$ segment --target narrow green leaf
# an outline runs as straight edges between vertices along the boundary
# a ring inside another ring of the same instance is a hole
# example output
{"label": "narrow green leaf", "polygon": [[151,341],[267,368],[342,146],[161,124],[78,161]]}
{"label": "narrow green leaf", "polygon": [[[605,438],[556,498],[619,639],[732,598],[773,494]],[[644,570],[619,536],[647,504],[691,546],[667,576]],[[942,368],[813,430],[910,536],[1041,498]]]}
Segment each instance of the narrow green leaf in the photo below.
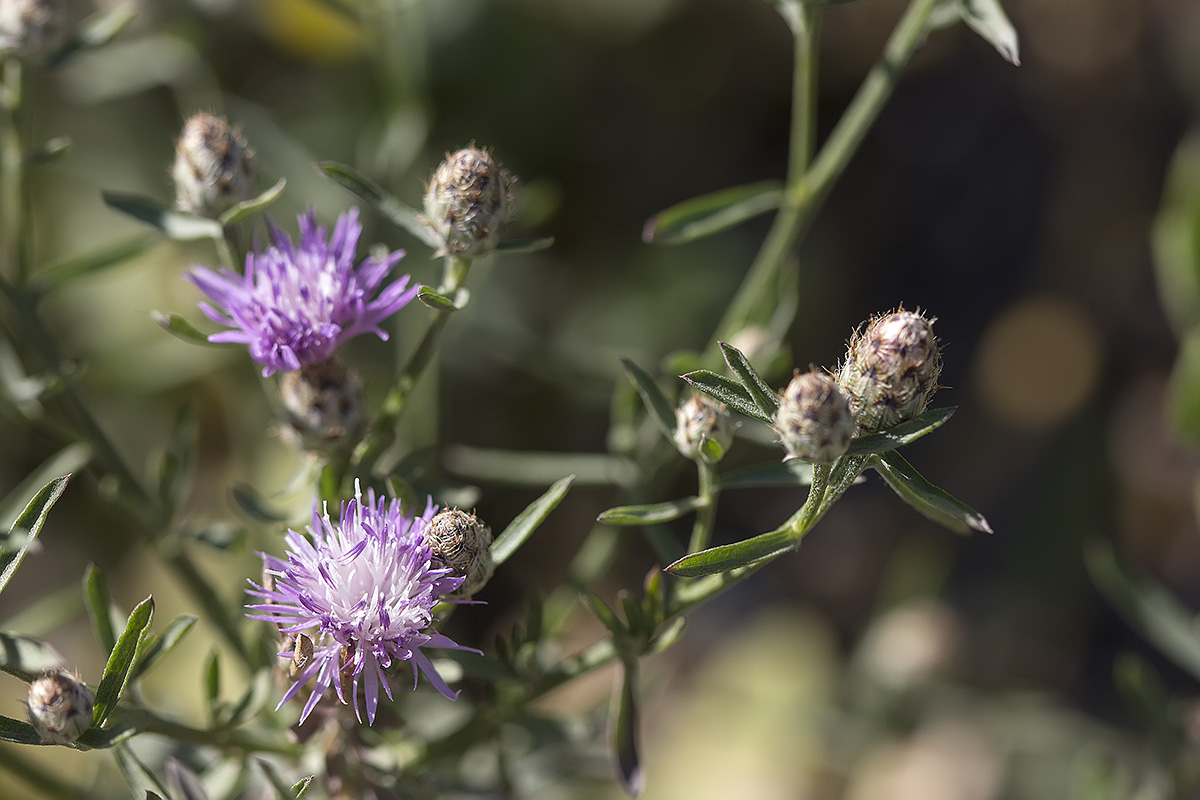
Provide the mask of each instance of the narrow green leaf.
{"label": "narrow green leaf", "polygon": [[636,660],[629,660],[624,663],[614,691],[613,706],[610,718],[610,742],[616,775],[624,791],[633,798],[639,796],[645,789],[645,776],[640,764],[638,749],[638,735],[639,719],[636,692],[637,673]]}
{"label": "narrow green leaf", "polygon": [[626,590],[620,590],[617,595],[626,623],[626,627],[634,638],[640,638],[649,631],[645,631],[645,616],[639,601]]}
{"label": "narrow green leaf", "polygon": [[862,455],[885,452],[908,444],[935,430],[947,421],[956,411],[955,406],[927,411],[914,419],[903,422],[886,431],[856,437],[851,442],[846,455]]}
{"label": "narrow green leaf", "polygon": [[[0,503],[0,524],[7,524],[9,520],[16,520],[18,513],[28,503],[27,498],[56,477],[72,474],[83,468],[91,459],[91,449],[86,445],[78,442],[67,446],[47,459],[16,486],[8,494]],[[10,549],[3,545],[8,537],[8,533],[0,529],[0,549]]]}
{"label": "narrow green leaf", "polygon": [[175,337],[192,344],[214,347],[231,347],[236,345],[218,342],[211,342],[208,337],[180,316],[176,314],[167,315],[157,311],[152,311],[151,315],[156,324]]}
{"label": "narrow green leaf", "polygon": [[43,295],[62,287],[79,278],[96,274],[143,254],[157,242],[158,238],[150,234],[142,234],[96,250],[83,255],[74,257],[45,266],[32,275],[29,282],[29,287],[33,292]]}
{"label": "narrow green leaf", "polygon": [[870,457],[870,466],[876,470],[900,497],[929,519],[957,532],[965,533],[972,529],[991,534],[992,530],[984,517],[943,490],[928,482],[897,452],[893,450]]}
{"label": "narrow green leaf", "polygon": [[153,227],[169,238],[178,241],[193,241],[207,239],[219,239],[223,237],[223,227],[218,221],[166,207],[154,199],[135,195],[113,192],[102,192],[103,201],[111,208],[126,214]]}
{"label": "narrow green leaf", "polygon": [[234,505],[253,520],[266,523],[283,523],[288,522],[287,516],[271,508],[254,487],[244,483],[237,483],[230,490],[230,496]]}
{"label": "narrow green leaf", "polygon": [[105,45],[117,36],[136,17],[136,3],[127,2],[119,5],[97,11],[85,19],[49,60],[48,68],[54,69],[75,54],[84,50],[96,48]]}
{"label": "narrow green leaf", "polygon": [[631,359],[621,357],[621,363],[634,384],[652,418],[668,441],[672,441],[677,424],[674,404],[665,395],[651,376]]}
{"label": "narrow green leaf", "polygon": [[559,504],[570,488],[574,480],[573,475],[557,481],[545,493],[524,509],[494,541],[491,548],[491,553],[496,566],[503,564],[542,523],[553,509]]}
{"label": "narrow green leaf", "polygon": [[544,237],[542,238],[512,240],[502,241],[496,246],[495,251],[500,254],[516,254],[536,252],[548,249],[554,244],[554,237]]}
{"label": "narrow green leaf", "polygon": [[671,647],[681,639],[686,627],[686,618],[682,616],[674,617],[655,637],[648,648],[648,654],[662,652]]}
{"label": "narrow green leaf", "polygon": [[302,800],[307,794],[316,776],[307,776],[299,781],[290,788],[296,800]]}
{"label": "narrow green leaf", "polygon": [[626,635],[626,629],[614,611],[598,596],[590,592],[583,592],[582,596],[589,608],[597,618],[612,635],[617,640],[624,639]]}
{"label": "narrow green leaf", "polygon": [[146,653],[140,660],[132,675],[135,680],[151,669],[174,649],[178,644],[191,630],[199,619],[196,615],[184,614],[179,616],[169,624],[166,630],[146,649]]}
{"label": "narrow green leaf", "polygon": [[155,478],[159,498],[165,509],[176,509],[187,493],[194,448],[198,440],[198,425],[194,410],[190,404],[185,404],[177,413],[168,441],[167,446],[158,459]]}
{"label": "narrow green leaf", "polygon": [[1194,613],[1160,585],[1132,568],[1116,555],[1111,545],[1098,541],[1089,544],[1085,550],[1085,562],[1092,580],[1127,622],[1160,650],[1165,655],[1196,678],[1200,678],[1200,629]]}
{"label": "narrow green leaf", "polygon": [[719,342],[726,363],[738,378],[747,393],[763,415],[768,418],[773,418],[779,404],[779,399],[775,392],[758,374],[745,356],[736,348],[726,342]]}
{"label": "narrow green leaf", "polygon": [[597,518],[598,522],[616,525],[648,525],[668,522],[679,518],[703,506],[704,502],[699,497],[689,497],[678,500],[653,504],[618,506],[601,512]]}
{"label": "narrow green leaf", "polygon": [[254,757],[253,760],[266,777],[268,781],[274,789],[277,800],[293,800],[299,796],[298,791],[301,786],[306,793],[308,784],[313,780],[311,776],[294,785],[289,785],[284,779],[275,765],[262,757]]}
{"label": "narrow green leaf", "polygon": [[122,710],[119,714],[109,720],[109,724],[104,728],[93,727],[84,732],[76,742],[79,746],[91,749],[107,749],[140,733],[145,728],[145,714],[141,712]]}
{"label": "narrow green leaf", "polygon": [[765,533],[747,540],[712,548],[685,556],[665,568],[666,572],[682,577],[697,577],[724,572],[749,565],[766,558],[788,550],[795,544],[796,537],[793,532],[785,528]]}
{"label": "narrow green leaf", "polygon": [[214,651],[210,655],[206,665],[203,678],[204,696],[210,708],[215,710],[220,697],[220,662],[218,653]]}
{"label": "narrow green leaf", "polygon": [[681,244],[709,236],[731,228],[757,216],[778,209],[784,197],[782,181],[772,180],[728,188],[684,201],[664,210],[648,220],[643,230],[643,241],[649,244]]}
{"label": "narrow green leaf", "polygon": [[220,215],[219,222],[224,226],[230,226],[238,223],[261,211],[273,203],[281,196],[286,184],[286,179],[281,178],[277,183],[255,197],[237,204],[231,207]]}
{"label": "narrow green leaf", "polygon": [[944,27],[961,20],[996,49],[1004,59],[1015,65],[1020,65],[1018,38],[1016,31],[1004,11],[999,0],[942,0],[930,18],[930,28]]}
{"label": "narrow green leaf", "polygon": [[797,460],[785,462],[772,462],[732,470],[718,477],[716,488],[720,491],[725,489],[782,486],[807,486],[812,484],[813,465]]}
{"label": "narrow green leaf", "polygon": [[350,166],[331,161],[319,162],[316,166],[319,171],[373,207],[395,225],[405,230],[429,247],[435,250],[440,250],[444,244],[435,232],[425,223],[421,214],[405,204]]}
{"label": "narrow green leaf", "polygon": [[169,780],[176,791],[172,796],[178,800],[210,800],[198,776],[188,767],[177,759],[171,758],[166,761],[166,769]]}
{"label": "narrow green leaf", "polygon": [[730,408],[744,415],[768,424],[773,424],[772,419],[762,411],[746,389],[738,382],[707,370],[699,370],[681,376],[685,381],[698,390],[724,403]]}
{"label": "narrow green leaf", "polygon": [[0,670],[27,682],[34,680],[39,674],[47,670],[61,666],[64,659],[52,646],[38,639],[14,633],[0,633]]}
{"label": "narrow green leaf", "polygon": [[104,652],[111,652],[116,645],[116,634],[112,624],[111,601],[105,576],[94,564],[89,564],[85,570],[83,581],[83,588],[87,611],[99,644]]}
{"label": "narrow green leaf", "polygon": [[142,643],[153,619],[154,604],[152,597],[148,597],[135,607],[129,616],[127,624],[112,650],[96,693],[94,720],[95,726],[102,726],[115,708],[127,686]]}
{"label": "narrow green leaf", "polygon": [[59,498],[64,490],[70,477],[69,474],[50,481],[31,500],[9,530],[6,539],[24,533],[26,538],[22,546],[17,550],[0,550],[0,592],[4,589],[21,563],[43,526],[50,509]]}
{"label": "narrow green leaf", "polygon": [[163,785],[153,774],[133,753],[128,746],[121,744],[112,749],[121,773],[137,797],[148,797],[170,798],[169,794]]}
{"label": "narrow green leaf", "polygon": [[425,305],[435,311],[450,312],[462,310],[467,304],[469,300],[469,291],[465,287],[459,289],[452,298],[427,288],[421,290],[418,294],[418,299]]}
{"label": "narrow green leaf", "polygon": [[31,745],[43,745],[41,738],[33,727],[27,722],[6,717],[0,715],[0,741]]}

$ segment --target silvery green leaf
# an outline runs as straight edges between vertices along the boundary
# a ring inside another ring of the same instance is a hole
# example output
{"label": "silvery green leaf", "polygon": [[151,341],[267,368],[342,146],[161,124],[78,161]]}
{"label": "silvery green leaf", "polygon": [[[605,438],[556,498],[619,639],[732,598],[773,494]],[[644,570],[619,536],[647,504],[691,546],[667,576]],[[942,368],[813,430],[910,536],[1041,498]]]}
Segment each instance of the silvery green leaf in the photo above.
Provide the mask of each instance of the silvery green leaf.
{"label": "silvery green leaf", "polygon": [[660,212],[648,220],[643,230],[643,242],[659,244],[680,244],[697,240],[726,230],[764,213],[775,210],[781,205],[784,195],[782,181],[772,180],[728,188],[684,201]]}
{"label": "silvery green leaf", "polygon": [[0,592],[7,585],[42,529],[50,509],[59,498],[64,490],[70,477],[69,474],[50,481],[33,497],[3,539],[7,540],[15,535],[25,534],[26,538],[20,548],[15,550],[0,550]]}
{"label": "silvery green leaf", "polygon": [[722,353],[727,364],[741,382],[747,393],[763,415],[768,418],[773,418],[778,408],[779,399],[775,392],[761,377],[749,362],[747,358],[735,347],[725,342],[719,342]]}
{"label": "silvery green leaf", "polygon": [[618,591],[618,600],[625,617],[627,629],[633,637],[639,638],[643,636],[646,620],[640,603],[625,589]]}
{"label": "silvery green leaf", "polygon": [[167,774],[176,792],[173,797],[183,800],[210,800],[198,776],[189,768],[177,759],[172,758],[167,761],[166,768]]}
{"label": "silvery green leaf", "polygon": [[491,553],[496,566],[503,564],[529,537],[561,501],[574,481],[574,476],[569,476],[556,482],[541,496],[523,510],[494,541],[491,548]]}
{"label": "silvery green leaf", "polygon": [[134,736],[144,728],[145,714],[140,712],[122,710],[118,715],[110,719],[108,726],[104,728],[93,727],[84,732],[75,743],[81,747],[91,749],[107,749]]}
{"label": "silvery green leaf", "polygon": [[895,449],[881,454],[871,456],[869,463],[897,493],[900,497],[929,519],[959,533],[965,533],[972,529],[991,534],[992,530],[983,516],[949,494],[925,480]]}
{"label": "silvery green leaf", "polygon": [[680,500],[651,504],[619,506],[605,510],[598,515],[597,521],[613,525],[648,525],[668,522],[679,518],[701,507],[704,503],[699,497],[689,497]]}
{"label": "silvery green leaf", "polygon": [[31,276],[29,282],[30,291],[43,295],[67,284],[78,278],[92,275],[136,257],[147,251],[158,239],[152,234],[145,234],[129,238],[110,246],[106,246],[81,256],[74,257],[48,265],[40,269]]}
{"label": "silvery green leaf", "polygon": [[942,0],[930,16],[930,28],[946,27],[961,20],[996,49],[1006,60],[1015,65],[1019,65],[1019,47],[1017,33],[1004,11],[999,0]]}
{"label": "silvery green leaf", "polygon": [[33,727],[27,722],[6,717],[0,715],[0,740],[18,744],[35,745],[43,744],[41,738]]}
{"label": "silvery green leaf", "polygon": [[439,251],[444,245],[440,237],[427,225],[419,212],[408,206],[350,166],[330,161],[326,161],[316,164],[318,170],[377,210],[395,225],[405,230],[429,247]]}
{"label": "silvery green leaf", "polygon": [[846,455],[863,455],[888,451],[908,444],[935,430],[947,421],[956,411],[955,406],[927,411],[915,418],[899,424],[888,430],[856,437],[850,442]]}
{"label": "silvery green leaf", "polygon": [[286,184],[286,179],[281,178],[278,182],[255,197],[236,204],[228,209],[219,216],[218,221],[224,226],[234,225],[261,211],[273,203],[281,196]]}
{"label": "silvery green leaf", "polygon": [[677,423],[674,406],[651,376],[631,359],[623,357],[620,360],[625,370],[633,382],[646,408],[659,429],[668,440],[672,440]]}
{"label": "silvery green leaf", "polygon": [[778,461],[736,469],[719,476],[715,487],[719,490],[738,488],[777,486],[807,486],[812,483],[813,465],[797,460],[783,462]]}
{"label": "silvery green leaf", "polygon": [[436,311],[449,312],[462,310],[467,304],[469,300],[469,291],[464,287],[457,290],[453,298],[447,296],[427,288],[421,290],[418,294],[418,299],[426,306]]}
{"label": "silvery green leaf", "polygon": [[742,541],[712,548],[685,556],[665,568],[666,572],[682,577],[699,577],[728,571],[753,564],[763,559],[786,551],[795,544],[796,535],[786,528],[773,531]]}
{"label": "silvery green leaf", "polygon": [[645,787],[645,774],[641,767],[638,749],[638,737],[639,717],[636,693],[637,671],[635,658],[624,662],[614,693],[610,721],[610,738],[612,755],[617,777],[624,791],[633,798],[641,795]]}
{"label": "silvery green leaf", "polygon": [[99,644],[104,652],[111,652],[116,643],[116,633],[113,625],[111,600],[105,576],[101,570],[93,564],[89,564],[85,570],[83,581],[83,589],[86,602],[86,608]]}
{"label": "silvery green leaf", "polygon": [[648,653],[657,653],[665,651],[679,641],[686,629],[686,618],[682,616],[677,616],[668,623],[661,632],[657,633],[650,644]]}
{"label": "silvery green leaf", "polygon": [[495,248],[495,252],[502,254],[515,254],[536,252],[548,249],[554,244],[554,237],[542,237],[542,238],[501,241]]}
{"label": "silvery green leaf", "polygon": [[40,640],[15,633],[0,633],[0,670],[27,682],[34,680],[38,675],[46,670],[61,666],[63,662],[62,656],[50,645]]}
{"label": "silvery green leaf", "polygon": [[724,403],[731,409],[769,425],[773,422],[760,408],[744,387],[738,382],[707,370],[699,370],[680,377],[698,390]]}
{"label": "silvery green leaf", "polygon": [[119,637],[110,655],[96,693],[94,709],[94,725],[102,726],[113,711],[127,687],[133,671],[133,667],[140,655],[141,647],[153,619],[154,606],[153,597],[148,597],[135,607],[129,616],[126,627]]}
{"label": "silvery green leaf", "polygon": [[[57,476],[69,475],[78,471],[90,461],[92,453],[90,448],[85,444],[76,442],[63,448],[47,459],[25,478],[0,501],[0,523],[16,518],[19,512],[28,502],[27,498],[37,489],[45,486]],[[4,545],[9,535],[0,529],[0,550],[11,549]]]}
{"label": "silvery green leaf", "polygon": [[154,199],[136,195],[114,192],[102,192],[103,200],[109,207],[126,214],[155,228],[169,238],[178,241],[191,241],[223,238],[224,232],[221,223],[215,220],[189,213],[169,208]]}

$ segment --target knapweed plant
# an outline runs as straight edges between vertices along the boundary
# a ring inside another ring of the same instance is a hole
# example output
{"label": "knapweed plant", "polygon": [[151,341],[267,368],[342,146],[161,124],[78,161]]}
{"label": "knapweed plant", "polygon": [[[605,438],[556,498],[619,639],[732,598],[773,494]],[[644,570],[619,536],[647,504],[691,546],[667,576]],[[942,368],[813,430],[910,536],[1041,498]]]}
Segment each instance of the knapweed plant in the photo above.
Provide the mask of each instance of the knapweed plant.
{"label": "knapweed plant", "polygon": [[[914,508],[950,529],[990,531],[984,517],[921,477],[899,449],[945,424],[954,409],[932,407],[943,360],[931,313],[901,306],[844,330],[850,342],[842,363],[796,369],[779,361],[802,272],[793,257],[798,243],[919,46],[940,27],[964,20],[1016,63],[1016,38],[996,0],[912,0],[853,101],[822,143],[815,141],[815,71],[821,17],[832,2],[773,0],[794,41],[794,86],[788,171],[782,182],[724,189],[668,209],[646,224],[647,243],[670,244],[712,235],[759,214],[775,214],[765,241],[715,330],[670,378],[626,358],[618,397],[639,393],[643,406],[610,441],[640,477],[623,488],[625,503],[599,512],[597,529],[641,525],[659,558],[638,591],[621,593],[615,608],[590,590],[624,538],[587,538],[567,584],[530,607],[511,637],[469,640],[441,632],[449,614],[468,615],[480,606],[475,598],[518,548],[532,540],[573,484],[566,472],[513,520],[481,520],[421,466],[400,424],[437,355],[444,330],[468,302],[489,303],[467,291],[472,263],[553,246],[551,239],[513,240],[505,233],[521,184],[499,165],[503,142],[451,152],[427,181],[421,211],[399,199],[421,187],[385,187],[348,165],[322,161],[316,169],[348,191],[346,209],[330,220],[309,209],[292,225],[263,212],[289,189],[284,178],[265,190],[254,146],[233,120],[200,111],[184,120],[169,173],[176,189],[173,203],[106,191],[104,202],[174,240],[209,243],[207,259],[183,271],[197,303],[153,315],[175,347],[214,346],[244,349],[246,369],[257,371],[292,452],[309,519],[280,518],[254,487],[239,486],[232,496],[257,521],[262,573],[210,576],[196,563],[196,548],[228,545],[179,514],[195,478],[196,416],[185,410],[149,477],[140,476],[96,417],[66,347],[39,310],[38,301],[84,275],[115,266],[131,252],[106,252],[59,267],[42,265],[30,236],[27,172],[64,151],[66,143],[29,141],[22,99],[31,75],[108,44],[132,17],[127,5],[101,13],[70,32],[58,1],[0,0],[0,201],[0,289],[6,370],[21,369],[0,394],[6,411],[62,445],[60,453],[31,475],[0,551],[0,591],[26,557],[62,492],[98,491],[185,589],[195,612],[158,626],[151,596],[126,613],[113,603],[102,571],[89,567],[82,585],[96,637],[109,656],[102,674],[78,674],[41,640],[16,629],[0,633],[0,669],[28,683],[28,720],[0,718],[0,740],[112,752],[135,798],[332,797],[343,798],[440,797],[457,790],[511,793],[505,730],[540,725],[529,705],[548,692],[609,664],[619,669],[607,734],[618,781],[633,795],[655,776],[638,752],[639,664],[679,640],[687,613],[795,548],[831,507],[872,469]],[[147,703],[138,685],[194,628],[201,615],[220,638],[204,670],[205,723],[183,723]],[[807,500],[774,529],[741,541],[714,543],[718,503],[726,490],[807,485]],[[381,391],[371,393],[346,343],[362,335],[386,341],[397,357]],[[579,651],[562,652],[563,610],[582,597],[608,634]],[[72,797],[84,789],[6,748],[3,761],[46,795]],[[688,497],[633,504],[664,492],[664,466],[693,462],[697,491]],[[777,443],[776,455],[755,466],[723,470],[723,457],[744,438]],[[424,286],[410,277],[403,246],[430,253],[444,263],[440,283]],[[394,224],[393,241],[368,248],[353,201]],[[394,336],[397,314],[425,320],[420,338]],[[482,773],[462,766],[483,748],[500,766]],[[170,743],[150,756],[132,745],[150,733]],[[686,542],[663,523],[693,517]],[[95,481],[67,481],[79,471]],[[241,604],[225,600],[237,586]]]}

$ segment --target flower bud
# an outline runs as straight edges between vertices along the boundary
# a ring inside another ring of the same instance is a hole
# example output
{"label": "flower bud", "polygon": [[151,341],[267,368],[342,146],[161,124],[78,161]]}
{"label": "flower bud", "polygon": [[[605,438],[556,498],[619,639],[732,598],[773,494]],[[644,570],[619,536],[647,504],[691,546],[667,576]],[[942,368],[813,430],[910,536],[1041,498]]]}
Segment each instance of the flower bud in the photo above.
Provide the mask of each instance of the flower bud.
{"label": "flower bud", "polygon": [[0,0],[0,55],[11,54],[24,61],[35,62],[49,56],[61,40],[64,27],[64,11],[62,0]]}
{"label": "flower bud", "polygon": [[673,437],[676,444],[683,455],[693,460],[700,457],[703,439],[711,439],[721,446],[722,450],[727,449],[731,443],[733,434],[728,412],[725,405],[699,392],[690,395],[676,410],[677,425]]}
{"label": "flower bud", "polygon": [[176,147],[176,156],[171,172],[176,191],[176,206],[181,210],[202,216],[214,218],[231,206],[251,198],[254,193],[254,169],[252,155],[243,136],[223,118],[204,113],[196,113],[186,121]]}
{"label": "flower bud", "polygon": [[849,344],[847,357],[841,369],[838,382],[850,398],[853,411],[860,429],[870,432],[885,430],[922,414],[936,390],[941,369],[940,348],[930,320],[919,314],[902,310],[871,319],[864,331],[855,333]]}
{"label": "flower bud", "polygon": [[425,201],[425,218],[444,243],[438,255],[453,255],[471,258],[482,256],[494,249],[499,240],[499,235],[511,212],[513,179],[499,166],[488,151],[471,146],[448,155],[435,172],[427,186]]}
{"label": "flower bud", "polygon": [[424,528],[424,540],[432,551],[432,562],[434,567],[451,569],[455,576],[464,578],[463,583],[451,596],[470,597],[485,585],[493,573],[494,565],[490,551],[493,536],[490,528],[472,514],[456,509],[446,509],[434,516]]}
{"label": "flower bud", "polygon": [[302,366],[299,370],[283,373],[280,385],[280,396],[285,419],[284,436],[309,449],[326,451],[354,441],[364,425],[364,388],[360,378],[336,357],[317,364]]}
{"label": "flower bud", "polygon": [[56,744],[69,744],[74,742],[92,725],[93,713],[93,695],[86,685],[76,676],[64,670],[49,670],[30,684],[27,704],[30,722],[44,742]]}
{"label": "flower bud", "polygon": [[845,453],[855,432],[855,423],[848,399],[831,375],[814,370],[807,373],[795,375],[784,390],[774,417],[774,427],[787,453],[785,460],[798,459],[814,463],[831,463]]}

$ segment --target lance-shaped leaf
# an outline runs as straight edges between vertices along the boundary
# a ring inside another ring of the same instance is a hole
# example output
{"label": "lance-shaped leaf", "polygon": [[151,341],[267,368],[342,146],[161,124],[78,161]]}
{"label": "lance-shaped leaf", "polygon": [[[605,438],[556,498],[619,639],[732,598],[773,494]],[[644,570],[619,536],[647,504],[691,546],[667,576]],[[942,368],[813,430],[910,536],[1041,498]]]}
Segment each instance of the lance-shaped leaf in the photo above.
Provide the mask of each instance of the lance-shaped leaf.
{"label": "lance-shaped leaf", "polygon": [[193,454],[198,437],[198,427],[195,413],[191,405],[184,405],[177,414],[166,447],[157,461],[154,478],[157,485],[159,499],[165,509],[176,509],[185,496],[188,488]]}
{"label": "lance-shaped leaf", "polygon": [[494,541],[491,548],[491,555],[496,566],[503,564],[529,537],[561,501],[574,481],[574,476],[568,476],[554,483],[545,493],[524,509]]}
{"label": "lance-shaped leaf", "polygon": [[136,735],[144,729],[146,716],[144,712],[139,712],[122,710],[119,714],[111,718],[108,725],[104,728],[93,727],[84,732],[75,743],[81,747],[92,749],[107,749]]}
{"label": "lance-shaped leaf", "polygon": [[94,709],[94,725],[102,726],[116,706],[127,687],[135,664],[139,655],[139,650],[153,619],[154,604],[152,597],[148,597],[132,610],[125,629],[118,639],[110,655],[97,691]]}
{"label": "lance-shaped leaf", "polygon": [[784,197],[783,182],[772,180],[728,188],[684,201],[664,210],[648,220],[643,230],[643,242],[659,244],[681,244],[709,236],[726,230],[764,213],[778,209]]}
{"label": "lance-shaped leaf", "polygon": [[188,343],[214,347],[235,347],[235,344],[209,341],[208,337],[179,315],[175,314],[167,315],[157,311],[152,311],[151,316],[160,327],[170,334]]}
{"label": "lance-shaped leaf", "polygon": [[999,0],[942,0],[932,14],[929,23],[931,28],[944,27],[961,20],[996,49],[1004,59],[1015,65],[1020,65],[1018,38],[1016,31],[1004,11]]}
{"label": "lance-shaped leaf", "polygon": [[175,648],[193,627],[198,620],[197,616],[189,614],[184,614],[179,616],[169,624],[166,630],[151,643],[135,669],[133,676],[136,679],[152,668]]}
{"label": "lance-shaped leaf", "polygon": [[189,768],[177,759],[172,758],[167,761],[166,768],[167,774],[172,786],[176,790],[172,797],[181,800],[210,800],[198,776]]}
{"label": "lance-shaped leaf", "polygon": [[[15,487],[9,493],[0,503],[0,520],[15,519],[20,511],[29,503],[28,498],[56,477],[72,474],[82,468],[90,461],[92,453],[88,446],[78,442],[67,446],[47,459]],[[5,544],[8,536],[7,532],[0,531],[0,549],[13,549]]]}
{"label": "lance-shaped leaf", "polygon": [[554,237],[542,237],[544,238],[509,240],[498,243],[495,249],[496,253],[511,254],[515,254],[537,252],[550,248],[554,243]]}
{"label": "lance-shaped leaf", "polygon": [[665,568],[667,572],[682,577],[697,577],[724,572],[751,565],[763,559],[786,551],[795,545],[797,537],[790,529],[785,527],[742,541],[712,548],[685,556]]}
{"label": "lance-shaped leaf", "polygon": [[330,161],[326,161],[316,164],[318,170],[377,210],[395,225],[407,231],[429,247],[435,250],[441,249],[444,245],[437,233],[428,226],[419,212],[408,206],[350,166]]}
{"label": "lance-shaped leaf", "polygon": [[68,284],[78,278],[96,274],[140,255],[148,250],[158,239],[152,234],[143,234],[88,253],[84,255],[70,258],[44,267],[31,276],[29,283],[30,290],[38,294],[44,294]]}
{"label": "lance-shaped leaf", "polygon": [[757,373],[744,355],[736,348],[726,342],[719,342],[726,363],[737,377],[750,397],[764,417],[773,418],[778,408],[779,399],[775,392]]}
{"label": "lance-shaped leaf", "polygon": [[281,178],[276,184],[253,198],[238,203],[231,207],[220,215],[219,222],[224,226],[229,226],[240,222],[261,211],[276,201],[281,195],[286,183],[286,179]]}
{"label": "lance-shaped leaf", "polygon": [[972,528],[989,534],[993,532],[985,518],[967,505],[926,480],[896,451],[891,451],[870,457],[870,466],[876,470],[900,497],[929,519],[959,533],[966,533]]}
{"label": "lance-shaped leaf", "polygon": [[470,294],[468,289],[462,287],[457,290],[453,298],[439,293],[429,288],[422,289],[418,294],[418,299],[426,306],[436,311],[451,312],[462,310],[469,301]]}
{"label": "lance-shaped leaf", "polygon": [[254,487],[244,483],[237,483],[230,490],[230,497],[235,507],[240,510],[253,520],[266,523],[280,523],[289,522],[286,515],[271,508],[268,503],[258,492]]}
{"label": "lance-shaped leaf", "polygon": [[153,199],[136,195],[113,192],[102,192],[103,200],[109,207],[126,214],[153,227],[169,238],[178,241],[191,241],[222,238],[224,233],[221,223],[215,220],[170,208]]}
{"label": "lance-shaped leaf", "polygon": [[83,581],[83,588],[87,612],[100,645],[105,652],[111,652],[116,643],[116,635],[113,623],[112,606],[105,576],[94,564],[89,564],[85,570]]}
{"label": "lance-shaped leaf", "polygon": [[736,469],[719,476],[716,485],[717,490],[740,488],[783,486],[807,486],[812,484],[813,465],[797,460],[782,462],[773,462]]}
{"label": "lance-shaped leaf", "polygon": [[627,639],[627,629],[618,616],[600,597],[590,592],[584,592],[582,596],[592,612],[610,633],[618,644],[618,649]]}
{"label": "lance-shaped leaf", "polygon": [[929,410],[915,418],[899,424],[888,430],[853,438],[847,450],[847,455],[862,455],[885,452],[908,444],[935,430],[947,421],[957,409],[953,407]]}
{"label": "lance-shaped leaf", "polygon": [[162,784],[146,765],[141,762],[125,744],[115,746],[114,751],[120,772],[133,791],[135,797],[147,797],[156,796],[160,798],[170,798],[171,796]]}
{"label": "lance-shaped leaf", "polygon": [[61,666],[63,662],[62,656],[50,645],[37,639],[13,633],[0,633],[0,670],[27,682],[34,680],[38,675],[46,670]]}
{"label": "lance-shaped leaf", "polygon": [[615,686],[610,717],[610,746],[617,778],[625,792],[632,797],[640,796],[645,787],[645,776],[641,767],[638,749],[638,738],[639,718],[636,692],[637,676],[637,660],[632,658],[624,661]]}
{"label": "lance-shaped leaf", "polygon": [[668,522],[679,518],[703,506],[705,502],[697,497],[689,497],[678,500],[652,504],[619,506],[605,510],[598,515],[596,521],[616,525],[648,525]]}
{"label": "lance-shaped leaf", "polygon": [[772,424],[772,419],[764,413],[741,383],[707,370],[699,370],[680,377],[698,390],[724,403],[731,409],[767,424]]}
{"label": "lance-shaped leaf", "polygon": [[622,357],[621,362],[642,399],[645,406],[659,429],[668,440],[672,440],[677,423],[674,406],[650,375],[638,365],[630,359]]}
{"label": "lance-shaped leaf", "polygon": [[297,800],[305,795],[315,776],[308,776],[295,784],[290,785],[286,782],[276,766],[265,758],[255,757],[253,760],[267,778],[274,790],[277,800]]}
{"label": "lance-shaped leaf", "polygon": [[1200,631],[1194,613],[1161,586],[1134,570],[1120,559],[1109,544],[1095,541],[1085,549],[1085,562],[1092,580],[1129,624],[1149,640],[1164,654],[1195,677],[1200,678]]}
{"label": "lance-shaped leaf", "polygon": [[25,537],[21,546],[15,550],[0,550],[0,592],[7,585],[43,527],[49,510],[59,498],[67,485],[70,475],[65,475],[49,482],[36,494],[18,517],[5,537],[5,541],[21,535]]}
{"label": "lance-shaped leaf", "polygon": [[6,717],[0,715],[0,740],[19,744],[34,745],[43,744],[41,738],[33,727],[27,722]]}

